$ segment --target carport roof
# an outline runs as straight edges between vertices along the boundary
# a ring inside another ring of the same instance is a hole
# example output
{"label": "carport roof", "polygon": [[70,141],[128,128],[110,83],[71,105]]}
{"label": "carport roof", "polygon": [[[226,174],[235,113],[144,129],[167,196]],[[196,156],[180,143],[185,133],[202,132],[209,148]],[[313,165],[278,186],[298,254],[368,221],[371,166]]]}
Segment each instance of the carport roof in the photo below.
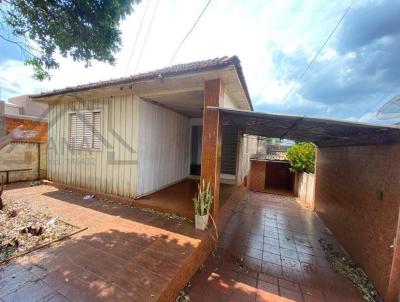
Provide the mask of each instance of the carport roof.
{"label": "carport roof", "polygon": [[389,126],[380,126],[354,122],[343,121],[302,116],[284,115],[266,113],[214,107],[207,107],[210,109],[219,110],[228,121],[247,134],[267,137],[282,138],[300,141],[310,141],[321,147],[349,146],[366,145],[375,145],[400,143],[400,128]]}

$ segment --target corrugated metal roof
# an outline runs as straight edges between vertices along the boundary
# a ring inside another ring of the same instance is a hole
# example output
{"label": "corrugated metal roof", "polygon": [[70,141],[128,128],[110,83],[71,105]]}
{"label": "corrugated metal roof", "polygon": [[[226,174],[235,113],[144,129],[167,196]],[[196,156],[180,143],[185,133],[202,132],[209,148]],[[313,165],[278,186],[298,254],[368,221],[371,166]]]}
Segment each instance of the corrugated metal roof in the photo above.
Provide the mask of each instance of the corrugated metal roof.
{"label": "corrugated metal roof", "polygon": [[126,77],[91,83],[60,89],[29,96],[32,98],[43,98],[67,93],[76,92],[99,88],[116,85],[127,84],[142,81],[155,79],[192,73],[204,72],[205,71],[220,69],[231,65],[235,67],[236,71],[250,106],[252,108],[251,101],[244,75],[242,69],[239,58],[236,56],[228,57],[224,57],[194,62],[183,64],[179,64],[156,70]]}
{"label": "corrugated metal roof", "polygon": [[258,112],[212,107],[207,108],[217,110],[222,112],[225,119],[241,130],[246,134],[277,138],[284,138],[299,141],[310,141],[321,147],[349,146],[366,145],[396,144],[400,143],[400,128],[391,126],[382,126],[353,122],[334,120],[302,116],[282,115]]}

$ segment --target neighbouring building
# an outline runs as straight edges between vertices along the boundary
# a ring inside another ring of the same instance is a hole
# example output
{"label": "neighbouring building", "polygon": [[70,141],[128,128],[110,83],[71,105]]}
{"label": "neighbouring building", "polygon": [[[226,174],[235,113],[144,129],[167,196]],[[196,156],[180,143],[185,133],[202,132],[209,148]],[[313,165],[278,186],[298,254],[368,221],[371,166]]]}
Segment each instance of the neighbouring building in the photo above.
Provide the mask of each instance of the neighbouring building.
{"label": "neighbouring building", "polygon": [[37,136],[33,138],[16,141],[5,147],[0,150],[0,181],[7,183],[12,182],[41,179],[46,176],[47,154],[47,105],[32,101],[26,94],[15,98],[11,98],[6,102],[0,100],[0,137],[4,136],[17,127],[22,125],[24,130],[32,130],[37,131]]}
{"label": "neighbouring building", "polygon": [[8,114],[11,115],[20,115],[32,117],[40,117],[44,119],[47,118],[48,112],[48,106],[45,104],[33,101],[28,95],[22,95],[16,97],[10,98],[7,102],[0,100],[0,115]]}

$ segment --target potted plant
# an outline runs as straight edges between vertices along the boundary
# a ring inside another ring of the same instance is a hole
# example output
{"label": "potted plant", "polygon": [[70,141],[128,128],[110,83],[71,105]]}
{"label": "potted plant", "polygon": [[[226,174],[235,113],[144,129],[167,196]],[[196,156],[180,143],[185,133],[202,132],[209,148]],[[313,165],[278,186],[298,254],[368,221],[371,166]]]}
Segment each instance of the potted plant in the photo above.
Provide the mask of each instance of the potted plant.
{"label": "potted plant", "polygon": [[205,230],[207,226],[209,217],[209,212],[213,199],[213,195],[212,197],[209,181],[206,187],[204,181],[204,180],[198,184],[198,191],[193,200],[195,209],[195,228],[201,230]]}

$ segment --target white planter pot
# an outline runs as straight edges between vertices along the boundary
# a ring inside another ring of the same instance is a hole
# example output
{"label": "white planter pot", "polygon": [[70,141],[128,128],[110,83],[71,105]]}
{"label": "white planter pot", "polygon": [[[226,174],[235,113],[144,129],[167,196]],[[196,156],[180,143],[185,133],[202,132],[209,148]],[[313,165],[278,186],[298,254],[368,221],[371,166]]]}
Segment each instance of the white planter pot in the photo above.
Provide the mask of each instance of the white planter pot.
{"label": "white planter pot", "polygon": [[195,225],[196,229],[203,230],[205,230],[208,224],[209,214],[209,213],[205,215],[195,215]]}

